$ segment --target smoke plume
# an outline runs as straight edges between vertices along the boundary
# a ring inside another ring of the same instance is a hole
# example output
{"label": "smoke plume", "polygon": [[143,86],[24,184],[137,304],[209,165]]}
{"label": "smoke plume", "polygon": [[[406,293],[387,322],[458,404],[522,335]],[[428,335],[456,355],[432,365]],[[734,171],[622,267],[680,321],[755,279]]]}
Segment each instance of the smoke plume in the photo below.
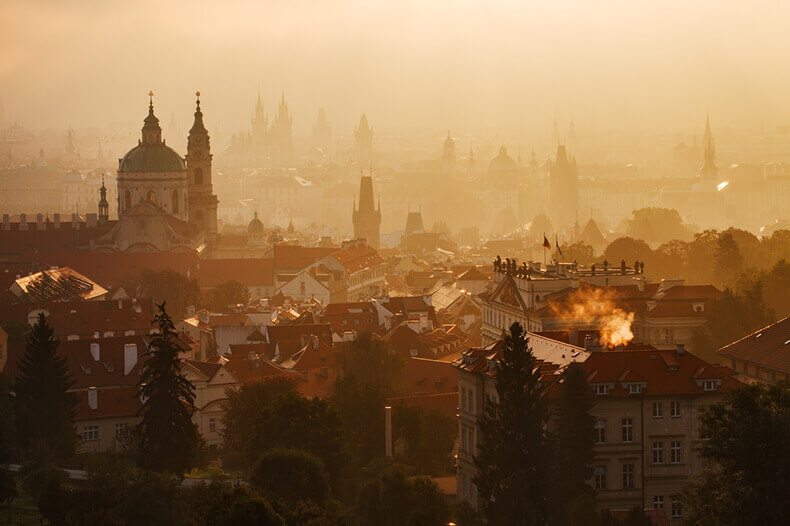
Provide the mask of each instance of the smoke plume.
{"label": "smoke plume", "polygon": [[571,294],[567,302],[549,304],[551,311],[556,317],[564,318],[578,328],[593,328],[600,331],[599,344],[609,348],[625,345],[633,339],[634,335],[631,328],[634,318],[634,313],[627,312],[618,306],[616,294],[600,289],[579,289]]}

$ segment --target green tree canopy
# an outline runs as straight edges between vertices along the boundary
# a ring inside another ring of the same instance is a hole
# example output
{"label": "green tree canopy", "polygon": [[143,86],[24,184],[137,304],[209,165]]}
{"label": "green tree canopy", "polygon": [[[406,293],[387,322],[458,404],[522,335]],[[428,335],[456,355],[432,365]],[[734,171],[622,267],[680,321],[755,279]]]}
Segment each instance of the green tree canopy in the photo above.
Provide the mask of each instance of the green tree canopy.
{"label": "green tree canopy", "polygon": [[253,487],[259,490],[268,498],[281,500],[291,505],[300,500],[306,500],[321,503],[327,499],[330,488],[328,475],[323,462],[317,457],[305,451],[296,449],[277,449],[265,450],[251,472],[250,481]]}
{"label": "green tree canopy", "polygon": [[222,312],[227,311],[229,307],[239,304],[246,304],[249,300],[248,292],[245,286],[235,280],[230,280],[221,284],[209,292],[204,300],[204,304],[210,309]]}
{"label": "green tree canopy", "polygon": [[610,268],[614,268],[624,259],[630,267],[635,260],[644,261],[649,260],[653,252],[644,240],[627,237],[621,237],[611,242],[604,251],[603,260],[607,260]]}
{"label": "green tree canopy", "polygon": [[686,514],[686,523],[698,525],[729,525],[758,524],[770,526],[786,524],[790,513],[790,402],[790,384],[781,382],[774,385],[747,385],[728,393],[723,401],[710,406],[701,417],[701,435],[708,438],[702,443],[700,452],[707,464],[703,474],[686,489],[685,498],[690,509]]}
{"label": "green tree canopy", "polygon": [[434,482],[427,478],[421,477],[409,479],[401,470],[391,469],[363,484],[358,494],[358,505],[359,517],[362,524],[373,524],[383,526],[443,526],[447,524],[450,514],[447,501]]}

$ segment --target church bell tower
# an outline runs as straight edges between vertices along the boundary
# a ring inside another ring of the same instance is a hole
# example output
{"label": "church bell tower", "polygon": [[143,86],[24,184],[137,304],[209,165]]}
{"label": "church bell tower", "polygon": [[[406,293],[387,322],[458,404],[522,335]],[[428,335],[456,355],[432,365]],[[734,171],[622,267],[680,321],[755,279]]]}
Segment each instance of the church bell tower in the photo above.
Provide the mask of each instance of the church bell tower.
{"label": "church bell tower", "polygon": [[189,132],[187,149],[186,162],[188,177],[188,212],[189,222],[210,237],[217,234],[217,210],[218,198],[213,194],[210,143],[209,136],[203,122],[203,116],[200,106],[200,92],[196,92],[196,109],[194,116],[194,122]]}

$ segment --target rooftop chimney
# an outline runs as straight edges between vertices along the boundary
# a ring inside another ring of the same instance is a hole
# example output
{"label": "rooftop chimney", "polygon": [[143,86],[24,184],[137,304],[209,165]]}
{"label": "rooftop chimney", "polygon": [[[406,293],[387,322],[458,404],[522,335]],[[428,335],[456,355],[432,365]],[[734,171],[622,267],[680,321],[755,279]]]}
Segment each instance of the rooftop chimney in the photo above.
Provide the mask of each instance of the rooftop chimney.
{"label": "rooftop chimney", "polygon": [[90,387],[88,390],[88,405],[91,410],[97,410],[98,406],[98,393],[96,387]]}
{"label": "rooftop chimney", "polygon": [[36,217],[36,226],[37,230],[43,230],[46,228],[46,224],[45,224],[43,219],[43,215],[44,214],[38,213]]}
{"label": "rooftop chimney", "polygon": [[676,349],[677,353],[681,355],[685,353],[685,346],[686,345],[678,343],[680,344],[676,344]]}
{"label": "rooftop chimney", "polygon": [[3,230],[10,230],[10,219],[9,214],[3,214]]}
{"label": "rooftop chimney", "polygon": [[54,217],[54,228],[59,229],[60,227],[60,215],[59,213],[55,213],[53,217]]}
{"label": "rooftop chimney", "polygon": [[24,214],[20,214],[20,217],[19,230],[23,231],[28,229],[28,227],[26,219],[26,214],[22,213]]}
{"label": "rooftop chimney", "polygon": [[124,344],[124,375],[128,375],[135,366],[136,366],[138,357],[137,344]]}
{"label": "rooftop chimney", "polygon": [[98,220],[98,216],[97,213],[87,213],[86,218],[87,226],[91,228],[95,228],[97,225]]}
{"label": "rooftop chimney", "polygon": [[93,360],[98,362],[100,359],[100,344],[98,343],[91,343],[90,346],[90,352],[93,359]]}

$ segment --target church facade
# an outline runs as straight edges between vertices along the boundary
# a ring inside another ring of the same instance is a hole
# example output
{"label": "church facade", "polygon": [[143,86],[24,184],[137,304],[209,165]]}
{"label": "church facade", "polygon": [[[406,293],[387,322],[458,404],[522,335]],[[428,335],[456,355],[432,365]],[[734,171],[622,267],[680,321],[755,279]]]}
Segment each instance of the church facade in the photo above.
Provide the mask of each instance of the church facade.
{"label": "church facade", "polygon": [[[118,221],[109,233],[93,241],[92,250],[131,252],[161,252],[193,250],[204,244],[210,244],[215,240],[217,231],[217,199],[212,187],[211,155],[209,136],[204,124],[198,92],[194,123],[189,133],[186,158],[182,158],[176,151],[166,145],[158,119],[154,114],[153,93],[150,92],[149,111],[143,125],[141,140],[119,162],[117,175],[118,197]],[[105,198],[99,203],[100,215],[106,214],[108,205]]]}

